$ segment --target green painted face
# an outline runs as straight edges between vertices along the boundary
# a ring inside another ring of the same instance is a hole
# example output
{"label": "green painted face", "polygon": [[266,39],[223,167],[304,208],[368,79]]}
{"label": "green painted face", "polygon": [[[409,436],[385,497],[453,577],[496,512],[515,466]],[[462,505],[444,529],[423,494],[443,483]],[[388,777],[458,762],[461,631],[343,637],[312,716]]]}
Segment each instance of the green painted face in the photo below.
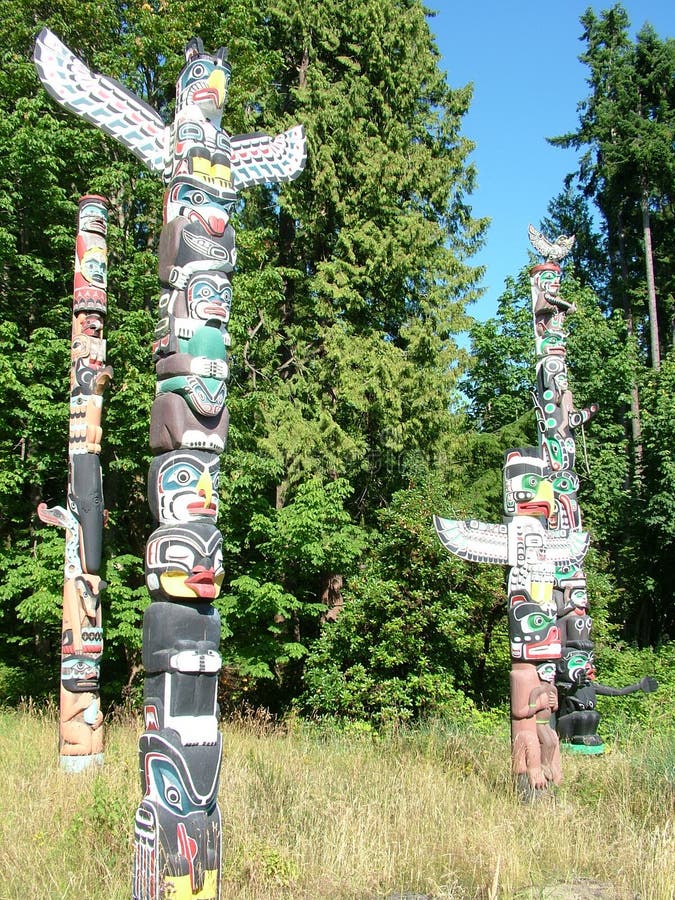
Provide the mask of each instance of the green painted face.
{"label": "green painted face", "polygon": [[578,588],[571,591],[570,596],[570,601],[575,608],[580,609],[588,609],[588,598],[586,590]]}
{"label": "green painted face", "polygon": [[565,655],[565,664],[570,680],[578,684],[582,684],[589,680],[589,676],[593,671],[593,654],[583,651],[576,652],[572,651]]}
{"label": "green painted face", "polygon": [[546,294],[556,294],[560,284],[560,273],[553,270],[545,270],[539,274],[539,286]]}

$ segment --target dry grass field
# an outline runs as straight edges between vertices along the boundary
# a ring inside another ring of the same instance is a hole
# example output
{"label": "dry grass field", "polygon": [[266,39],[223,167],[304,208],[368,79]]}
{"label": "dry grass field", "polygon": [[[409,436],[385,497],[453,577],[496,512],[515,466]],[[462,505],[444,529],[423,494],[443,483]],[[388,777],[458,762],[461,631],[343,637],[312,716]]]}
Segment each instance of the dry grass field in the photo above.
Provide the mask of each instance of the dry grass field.
{"label": "dry grass field", "polygon": [[[489,737],[439,724],[379,736],[359,729],[344,732],[292,722],[278,728],[257,720],[223,726],[224,754],[220,792],[224,842],[222,900],[317,900],[321,898],[484,898],[607,897],[670,900],[675,897],[675,738],[643,734],[596,758],[565,757],[565,782],[554,797],[526,806],[513,795],[508,769],[508,737],[505,729]],[[0,899],[118,900],[129,897],[133,815],[140,795],[135,753],[140,724],[132,718],[111,723],[106,730],[106,764],[97,775],[66,775],[58,771],[55,718],[53,711],[0,711]]]}

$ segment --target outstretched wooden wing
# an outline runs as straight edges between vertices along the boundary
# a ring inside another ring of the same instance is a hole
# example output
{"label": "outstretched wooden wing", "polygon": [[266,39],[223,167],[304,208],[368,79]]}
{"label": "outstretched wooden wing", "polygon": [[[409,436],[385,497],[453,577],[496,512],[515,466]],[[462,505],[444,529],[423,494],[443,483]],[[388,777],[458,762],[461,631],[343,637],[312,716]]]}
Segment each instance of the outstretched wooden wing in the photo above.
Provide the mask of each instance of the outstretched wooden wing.
{"label": "outstretched wooden wing", "polygon": [[575,235],[560,235],[553,241],[549,240],[545,235],[537,230],[530,224],[528,228],[529,239],[534,249],[540,254],[546,258],[547,262],[559,263],[567,256],[575,242]]}
{"label": "outstretched wooden wing", "polygon": [[482,523],[476,520],[447,520],[434,515],[434,525],[442,544],[452,553],[464,559],[476,562],[495,563],[506,565],[508,561],[508,530],[506,525]]}
{"label": "outstretched wooden wing", "polygon": [[34,60],[40,78],[46,90],[65,108],[89,121],[113,137],[140,159],[150,170],[161,173],[164,168],[168,136],[168,129],[157,112],[114,79],[92,72],[47,28],[43,28],[35,41]]}
{"label": "outstretched wooden wing", "polygon": [[588,532],[572,530],[554,530],[549,529],[545,533],[547,557],[557,565],[581,565],[588,550],[590,542],[590,536]]}
{"label": "outstretched wooden wing", "polygon": [[303,171],[306,159],[306,143],[303,125],[298,125],[274,137],[261,133],[232,136],[231,141],[231,170],[233,185],[237,191],[258,184],[284,182],[293,180]]}

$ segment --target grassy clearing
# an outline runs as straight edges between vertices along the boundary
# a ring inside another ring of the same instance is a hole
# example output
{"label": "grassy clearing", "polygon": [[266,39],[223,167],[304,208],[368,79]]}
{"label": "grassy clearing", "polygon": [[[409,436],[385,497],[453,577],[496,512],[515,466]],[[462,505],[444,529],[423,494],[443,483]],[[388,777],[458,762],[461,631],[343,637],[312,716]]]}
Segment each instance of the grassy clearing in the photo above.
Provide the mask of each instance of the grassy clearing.
{"label": "grassy clearing", "polygon": [[[542,897],[545,886],[585,878],[613,886],[616,898],[641,896],[642,900],[675,899],[675,736],[631,739],[600,758],[565,757],[565,783],[554,798],[526,807],[512,795],[508,773],[508,738],[505,731],[488,737],[440,725],[379,736],[368,733],[343,733],[292,723],[279,729],[261,721],[223,726],[225,750],[220,792],[224,830],[223,897],[262,900],[333,898],[373,900],[399,894],[418,894],[442,898]],[[129,897],[133,814],[139,798],[135,748],[140,726],[135,721],[115,722],[107,728],[106,765],[97,777],[63,775],[57,765],[55,716],[31,711],[0,712],[0,898],[75,898],[115,900]]]}

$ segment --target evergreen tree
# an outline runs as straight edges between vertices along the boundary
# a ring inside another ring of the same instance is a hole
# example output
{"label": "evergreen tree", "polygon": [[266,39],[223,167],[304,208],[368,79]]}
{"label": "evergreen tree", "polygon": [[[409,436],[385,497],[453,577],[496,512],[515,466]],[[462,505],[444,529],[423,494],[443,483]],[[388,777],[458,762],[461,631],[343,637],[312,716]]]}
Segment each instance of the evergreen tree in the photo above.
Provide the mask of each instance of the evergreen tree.
{"label": "evergreen tree", "polygon": [[[264,554],[288,517],[300,516],[309,479],[344,508],[363,532],[350,547],[357,548],[377,524],[376,514],[420,467],[428,470],[453,424],[449,408],[462,355],[451,337],[465,324],[464,304],[476,294],[477,272],[465,263],[479,240],[485,224],[472,219],[465,201],[474,177],[466,158],[470,145],[458,131],[470,98],[468,89],[450,90],[442,75],[423,9],[419,2],[334,2],[311,8],[294,2],[270,2],[266,9],[268,47],[280,53],[273,81],[279,88],[260,113],[265,130],[277,130],[296,120],[305,123],[310,148],[304,176],[281,191],[262,189],[248,197],[241,218],[241,266],[236,285],[235,346],[244,347],[234,365],[231,447],[224,467],[237,474],[247,465],[252,519],[237,522],[233,543],[249,545],[250,553],[231,559],[232,591],[225,600],[233,608],[257,609],[257,596],[295,597],[295,610],[282,603],[250,622],[252,628],[277,633],[276,646],[295,641],[300,654],[317,632],[317,604],[329,594],[329,584],[349,580],[357,564],[336,552],[319,565],[270,566]],[[254,585],[245,580],[252,560],[260,560],[266,573]],[[287,680],[295,667],[279,668],[280,659],[268,659],[268,673]],[[329,486],[344,479],[350,490],[337,495]],[[332,539],[328,520],[320,515],[326,543]]]}
{"label": "evergreen tree", "polygon": [[547,208],[548,215],[542,220],[541,230],[552,237],[562,234],[567,235],[575,235],[575,240],[565,264],[566,273],[573,269],[575,278],[581,286],[588,286],[594,291],[604,311],[608,313],[611,309],[611,298],[608,292],[610,275],[606,242],[595,224],[590,199],[572,185],[573,178],[568,175],[564,190],[551,200]]}
{"label": "evergreen tree", "polygon": [[590,96],[580,104],[580,123],[577,132],[551,139],[553,144],[587,149],[581,159],[580,180],[585,192],[595,200],[606,222],[613,273],[612,294],[622,299],[630,329],[642,337],[642,315],[646,311],[652,368],[659,368],[662,341],[670,342],[670,332],[660,336],[659,320],[673,314],[667,294],[657,303],[657,275],[655,271],[652,222],[671,208],[675,173],[675,154],[672,137],[675,120],[675,40],[660,40],[650,25],[643,26],[634,43],[628,37],[629,20],[623,7],[618,4],[598,16],[590,9],[581,17],[587,49],[580,58],[589,68]]}
{"label": "evergreen tree", "polygon": [[158,290],[155,256],[161,221],[162,185],[113,141],[54,105],[39,86],[30,60],[34,35],[46,24],[94,69],[119,78],[170,121],[183,45],[196,32],[210,46],[228,45],[233,66],[232,90],[223,122],[231,133],[277,132],[298,121],[305,125],[309,144],[308,167],[301,179],[280,189],[261,187],[246,193],[236,215],[239,260],[233,288],[230,445],[222,461],[221,527],[225,543],[226,582],[220,604],[231,637],[222,644],[234,685],[251,689],[262,679],[276,686],[266,699],[284,705],[298,682],[301,660],[330,604],[341,603],[340,586],[353,576],[381,509],[415,472],[427,470],[448,441],[454,385],[464,360],[452,337],[465,326],[464,304],[475,295],[478,272],[466,264],[486,225],[472,218],[466,201],[475,175],[466,158],[471,145],[459,132],[471,90],[447,87],[419,0],[329,2],[313,8],[288,0],[234,0],[225,11],[199,0],[174,5],[103,0],[95,15],[72,0],[58,0],[47,8],[12,0],[0,26],[2,45],[0,147],[7,162],[0,174],[0,276],[3,288],[2,365],[6,383],[0,447],[3,501],[0,610],[3,631],[14,634],[15,646],[3,659],[16,692],[29,690],[19,677],[37,644],[56,683],[61,537],[33,526],[38,501],[61,501],[65,488],[66,407],[75,204],[79,195],[92,190],[111,198],[108,358],[115,368],[114,389],[106,396],[103,458],[106,500],[111,512],[107,536],[104,685],[110,682],[114,660],[122,683],[138,669],[139,619],[147,599],[142,577],[143,546],[152,527],[146,507],[147,429],[153,384],[150,343]]}
{"label": "evergreen tree", "polygon": [[[630,411],[626,417],[631,437],[633,465],[626,479],[623,501],[611,490],[612,504],[597,504],[604,513],[597,520],[611,552],[619,581],[626,589],[627,602],[621,607],[627,635],[645,644],[672,636],[672,592],[660,573],[671,570],[671,519],[662,486],[668,483],[673,448],[663,414],[670,381],[670,370],[659,372],[662,357],[670,358],[673,336],[673,277],[670,262],[673,251],[673,190],[675,175],[675,151],[672,138],[675,121],[675,40],[659,38],[649,25],[643,26],[633,42],[628,35],[629,21],[624,9],[617,5],[597,16],[590,8],[581,18],[586,49],[580,58],[588,66],[590,95],[581,103],[578,131],[552,139],[552,143],[582,149],[578,181],[585,194],[598,208],[604,225],[609,266],[605,308],[622,310],[627,331],[623,367],[631,372]],[[608,484],[619,476],[618,454],[612,461],[606,457]],[[597,450],[601,454],[612,446],[619,452],[621,442],[610,441]],[[618,423],[622,411],[609,399]],[[666,402],[672,417],[672,398]]]}

